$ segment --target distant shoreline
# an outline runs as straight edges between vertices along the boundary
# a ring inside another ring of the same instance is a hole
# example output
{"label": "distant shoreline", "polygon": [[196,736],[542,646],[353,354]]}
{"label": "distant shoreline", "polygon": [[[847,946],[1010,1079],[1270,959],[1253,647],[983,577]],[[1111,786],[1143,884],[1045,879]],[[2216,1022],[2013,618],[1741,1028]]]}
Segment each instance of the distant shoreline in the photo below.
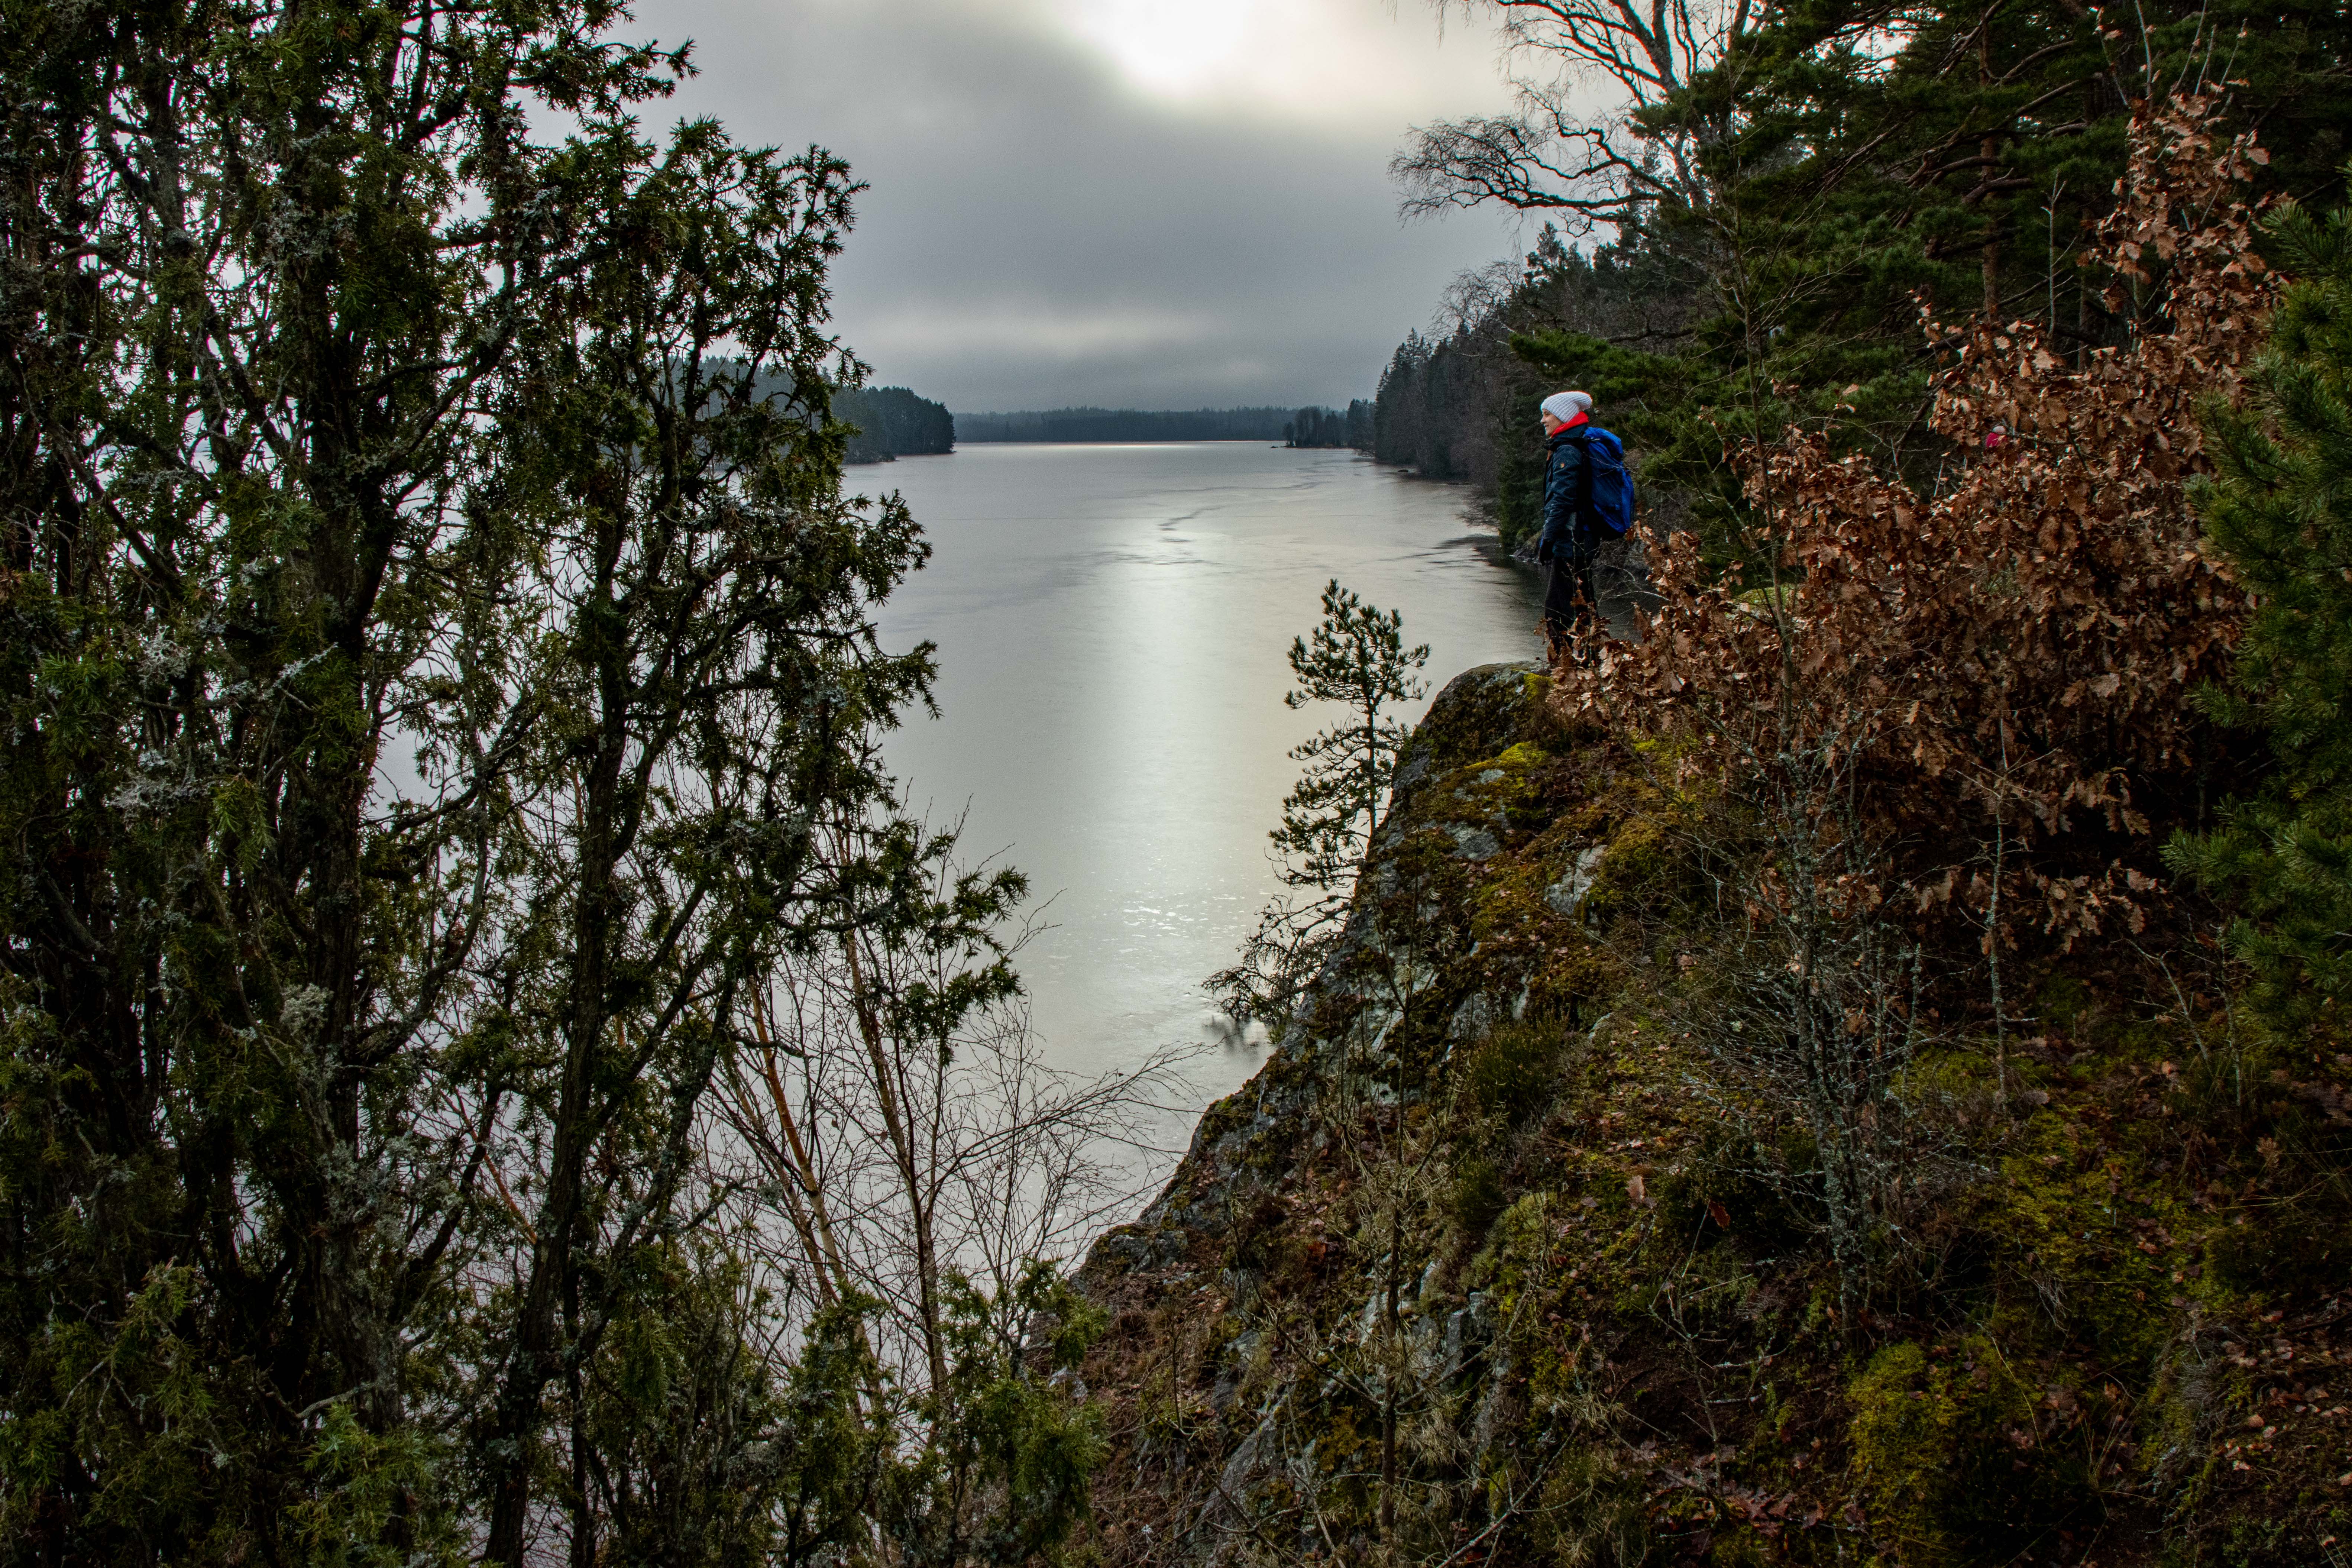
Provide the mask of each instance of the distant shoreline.
{"label": "distant shoreline", "polygon": [[1146,410],[1081,406],[1039,411],[959,413],[954,416],[955,440],[960,444],[1161,444],[1205,441],[1265,441],[1305,447],[1369,447],[1371,434],[1370,404],[1359,399],[1347,410],[1266,405],[1221,409]]}

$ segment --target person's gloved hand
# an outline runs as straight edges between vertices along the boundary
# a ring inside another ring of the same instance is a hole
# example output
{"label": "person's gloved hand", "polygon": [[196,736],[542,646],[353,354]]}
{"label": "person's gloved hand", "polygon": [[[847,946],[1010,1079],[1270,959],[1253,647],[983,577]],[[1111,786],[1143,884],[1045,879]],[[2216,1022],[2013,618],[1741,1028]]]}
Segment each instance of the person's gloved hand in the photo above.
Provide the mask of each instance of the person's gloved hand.
{"label": "person's gloved hand", "polygon": [[1536,547],[1535,557],[1538,564],[1549,564],[1554,558],[1555,552],[1549,541],[1539,538]]}

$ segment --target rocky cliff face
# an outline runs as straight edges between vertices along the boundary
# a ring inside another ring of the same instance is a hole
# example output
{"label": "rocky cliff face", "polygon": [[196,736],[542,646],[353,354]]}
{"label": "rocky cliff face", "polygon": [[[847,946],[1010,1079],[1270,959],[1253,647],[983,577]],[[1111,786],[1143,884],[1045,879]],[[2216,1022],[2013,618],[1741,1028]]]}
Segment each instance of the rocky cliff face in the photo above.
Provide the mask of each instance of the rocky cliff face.
{"label": "rocky cliff face", "polygon": [[1498,1031],[1565,1040],[1617,964],[1588,934],[1585,906],[1607,900],[1608,813],[1580,811],[1538,666],[1474,668],[1442,691],[1401,766],[1391,816],[1362,879],[1354,917],[1307,1009],[1250,1084],[1207,1112],[1175,1177],[1140,1219],[1103,1237],[1085,1268],[1085,1286],[1116,1314],[1097,1376],[1124,1451],[1097,1507],[1105,1552],[1118,1561],[1239,1561],[1360,1553],[1378,1530],[1377,1479],[1387,1449],[1398,1471],[1425,1469],[1432,1446],[1498,1439],[1525,1418],[1511,1352],[1496,1342],[1492,1284],[1470,1271],[1453,1210],[1460,1158],[1435,1146],[1465,1109],[1446,1090],[1470,1053]]}
{"label": "rocky cliff face", "polygon": [[[2040,1026],[1997,1110],[1978,1053],[1958,1035],[1904,1080],[1906,1167],[1896,1242],[1860,1288],[1832,1267],[1787,1109],[1743,1102],[1693,1044],[1706,994],[1706,879],[1686,827],[1703,805],[1651,757],[1561,725],[1534,667],[1491,666],[1453,680],[1415,735],[1345,937],[1309,1004],[1250,1084],[1207,1112],[1175,1177],[1139,1219],[1100,1240],[1081,1277],[1113,1324],[1084,1372],[1112,1442],[1084,1553],[1101,1563],[2318,1562],[2352,1532],[2352,1384],[2333,1342],[2351,1308],[2341,1200],[2281,1226],[2260,1158],[2198,1166],[2191,1144],[2251,1132],[2182,1074],[2159,1016],[2076,973],[2040,977]],[[2278,1112],[2316,1147],[2344,1148],[2352,1060],[2272,1062],[2247,1046],[2233,1070],[2277,1073]]]}

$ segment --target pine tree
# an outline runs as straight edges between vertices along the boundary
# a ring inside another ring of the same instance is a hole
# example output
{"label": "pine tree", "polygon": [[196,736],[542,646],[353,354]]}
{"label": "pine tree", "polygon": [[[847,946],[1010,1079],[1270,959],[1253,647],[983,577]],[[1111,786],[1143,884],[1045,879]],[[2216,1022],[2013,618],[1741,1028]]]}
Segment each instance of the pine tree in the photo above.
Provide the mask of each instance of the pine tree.
{"label": "pine tree", "polygon": [[1285,705],[1296,710],[1316,702],[1344,702],[1351,710],[1351,721],[1318,733],[1288,753],[1308,766],[1284,803],[1282,824],[1270,837],[1289,860],[1282,876],[1286,885],[1329,894],[1345,892],[1379,826],[1398,759],[1411,731],[1389,713],[1394,704],[1424,696],[1426,688],[1412,673],[1427,663],[1429,646],[1403,647],[1401,612],[1379,610],[1332,579],[1322,592],[1323,618],[1310,635],[1295,639],[1287,658],[1299,686],[1285,694]]}
{"label": "pine tree", "polygon": [[[2256,126],[2271,153],[2270,188],[2310,200],[2335,191],[2344,144],[2352,28],[2319,0],[2153,0],[2125,14],[2063,0],[1893,8],[1873,0],[1811,0],[1754,12],[1750,27],[1721,34],[1678,86],[1633,118],[1658,167],[1688,168],[1681,181],[1642,180],[1612,246],[1592,248],[1593,278],[1615,296],[1603,310],[1546,302],[1552,320],[1514,323],[1514,349],[1547,386],[1589,389],[1639,457],[1643,485],[1668,526],[1696,525],[1715,564],[1757,560],[1754,518],[1726,448],[1770,440],[1795,424],[1927,490],[1952,456],[1925,418],[1937,357],[1917,332],[1922,300],[1941,319],[2036,320],[2069,357],[2132,339],[2152,290],[2109,309],[2100,277],[2077,266],[2089,230],[2111,207],[2136,108],[2228,82],[2230,130]],[[1588,132],[1574,119],[1488,148],[1513,169],[1475,161],[1423,169],[1451,203],[1496,201],[1574,221],[1583,192],[1561,177]],[[1507,409],[1497,459],[1468,476],[1495,488],[1507,541],[1525,527],[1540,468],[1529,410]],[[1493,9],[1516,16],[1528,64],[1578,57],[1571,34],[1610,37],[1609,8],[1586,0]],[[1489,362],[1486,397],[1450,384],[1435,418],[1500,401],[1513,373]],[[1396,366],[1428,384],[1445,344]],[[1382,396],[1383,414],[1402,431],[1402,397]],[[1391,438],[1381,456],[1427,462]],[[1661,294],[1673,310],[1624,309]],[[1438,445],[1416,429],[1416,453]]]}
{"label": "pine tree", "polygon": [[2274,255],[2296,279],[2274,317],[2273,343],[2254,371],[2258,397],[2247,409],[2211,408],[2206,421],[2218,474],[2198,494],[2206,530],[2260,605],[2240,645],[2232,689],[2205,694],[2216,716],[2266,731],[2277,768],[2263,794],[2226,805],[2218,830],[2175,839],[2167,853],[2174,868],[2244,900],[2231,944],[2254,968],[2256,1003],[2281,1021],[2307,1016],[2352,987],[2352,212],[2320,216],[2292,205],[2276,216],[2271,229]]}
{"label": "pine tree", "polygon": [[1296,638],[1286,657],[1299,685],[1284,695],[1294,710],[1319,701],[1345,703],[1352,720],[1317,733],[1288,754],[1309,765],[1284,802],[1281,825],[1269,835],[1281,857],[1279,876],[1287,890],[1265,910],[1237,963],[1211,978],[1206,986],[1237,1026],[1255,1016],[1280,1029],[1344,925],[1357,873],[1383,821],[1395,771],[1411,731],[1391,714],[1395,704],[1424,696],[1425,686],[1415,675],[1431,655],[1428,645],[1403,645],[1401,612],[1380,610],[1331,579],[1322,592],[1323,618],[1309,635]]}

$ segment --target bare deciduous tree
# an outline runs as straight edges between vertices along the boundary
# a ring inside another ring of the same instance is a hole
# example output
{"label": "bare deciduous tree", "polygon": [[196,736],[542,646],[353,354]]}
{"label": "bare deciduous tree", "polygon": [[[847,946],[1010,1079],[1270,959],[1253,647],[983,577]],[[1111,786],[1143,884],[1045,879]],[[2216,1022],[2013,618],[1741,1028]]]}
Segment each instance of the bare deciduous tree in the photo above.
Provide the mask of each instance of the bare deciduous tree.
{"label": "bare deciduous tree", "polygon": [[844,863],[899,863],[898,902],[933,911],[929,925],[898,931],[887,921],[854,916],[826,942],[787,957],[753,1005],[757,1048],[732,1063],[720,1089],[713,1163],[749,1197],[743,1213],[771,1266],[807,1286],[812,1306],[858,1299],[877,1304],[881,1361],[907,1385],[937,1390],[950,1382],[951,1350],[947,1298],[960,1278],[993,1300],[1012,1300],[1031,1264],[1067,1259],[1131,1194],[1135,1159],[1178,1096],[1181,1051],[1154,1051],[1133,1067],[1080,1079],[1053,1069],[1029,1021],[1009,961],[1027,933],[1013,919],[1021,879],[1010,873],[966,870],[955,860],[952,831],[887,850],[877,841],[896,826],[870,817],[840,819],[820,834]]}
{"label": "bare deciduous tree", "polygon": [[1730,854],[1720,842],[1705,859],[1724,872],[1714,951],[1685,956],[1701,970],[1685,1026],[1711,1066],[1692,1086],[1746,1145],[1751,1173],[1819,1223],[1836,1268],[1841,1326],[1851,1331],[1888,1255],[1897,1247],[1903,1194],[1942,1168],[1911,1130],[1911,1110],[1901,1091],[1923,1041],[1922,945],[1881,910],[1885,858],[1855,808],[1847,726],[1835,726],[1808,744],[1745,756],[1738,800],[1713,818],[1743,842]]}
{"label": "bare deciduous tree", "polygon": [[1409,216],[1496,202],[1524,212],[1556,213],[1573,235],[1623,224],[1645,205],[1665,196],[1696,205],[1702,190],[1696,155],[1705,133],[1696,121],[1658,120],[1655,113],[1727,54],[1759,22],[1759,8],[1748,0],[1467,0],[1463,11],[1496,16],[1514,73],[1515,111],[1419,126],[1391,163],[1391,174],[1404,186]]}

